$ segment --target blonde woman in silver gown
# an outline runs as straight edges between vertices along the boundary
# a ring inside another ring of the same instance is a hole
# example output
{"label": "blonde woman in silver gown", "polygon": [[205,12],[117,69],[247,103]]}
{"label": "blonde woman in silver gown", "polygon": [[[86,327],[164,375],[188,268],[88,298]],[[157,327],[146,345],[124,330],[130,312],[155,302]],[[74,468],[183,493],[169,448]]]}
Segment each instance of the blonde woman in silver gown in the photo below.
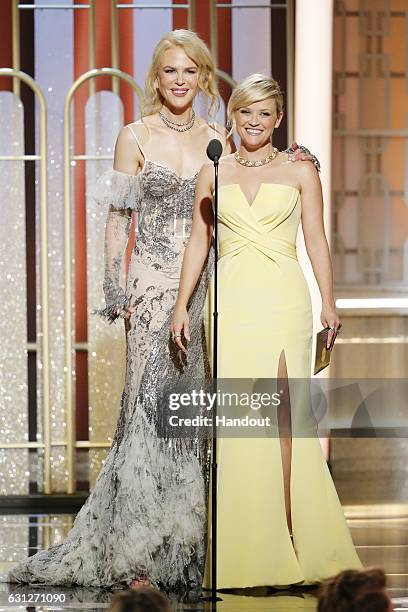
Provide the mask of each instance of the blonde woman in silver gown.
{"label": "blonde woman in silver gown", "polygon": [[[112,445],[92,492],[76,518],[74,526],[62,544],[40,552],[20,563],[9,575],[8,581],[39,584],[94,586],[115,589],[149,583],[165,590],[179,591],[201,587],[205,563],[209,444],[198,436],[184,442],[166,441],[157,434],[158,420],[157,399],[165,381],[185,381],[198,387],[209,374],[201,315],[211,268],[209,257],[190,305],[190,321],[195,331],[190,342],[188,363],[183,364],[169,336],[169,327],[178,287],[182,256],[189,235],[197,174],[206,159],[206,147],[213,136],[221,140],[225,154],[232,150],[224,129],[210,125],[194,113],[192,104],[199,91],[210,99],[210,112],[218,103],[214,66],[208,48],[192,31],[177,30],[165,36],[156,47],[146,81],[146,100],[141,120],[123,127],[116,142],[114,168],[100,179],[96,197],[109,208],[106,226],[105,278],[104,285],[106,308],[100,313],[111,322],[120,317],[126,317],[127,340],[126,377],[117,427]],[[120,287],[120,272],[129,235],[133,211],[137,216],[138,230],[125,291]],[[299,149],[298,158],[311,158]]]}

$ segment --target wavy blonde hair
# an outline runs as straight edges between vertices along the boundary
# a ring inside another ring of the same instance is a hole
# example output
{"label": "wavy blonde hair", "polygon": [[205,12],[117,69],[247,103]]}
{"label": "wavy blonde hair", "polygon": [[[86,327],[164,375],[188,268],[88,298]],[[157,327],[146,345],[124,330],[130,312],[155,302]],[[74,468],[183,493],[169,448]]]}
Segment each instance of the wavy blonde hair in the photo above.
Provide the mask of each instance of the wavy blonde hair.
{"label": "wavy blonde hair", "polygon": [[141,106],[141,113],[142,117],[156,113],[161,109],[163,101],[159,91],[154,84],[157,77],[162,54],[170,48],[179,47],[184,50],[186,54],[197,66],[199,70],[198,83],[199,89],[210,99],[209,114],[214,117],[220,106],[219,95],[215,77],[215,66],[210,51],[204,42],[199,38],[197,34],[189,30],[179,29],[167,33],[159,42],[153,51],[152,62],[147,73],[145,83],[145,94]]}
{"label": "wavy blonde hair", "polygon": [[275,99],[276,109],[278,117],[283,111],[283,94],[278,83],[274,78],[259,73],[255,73],[250,75],[240,82],[234,89],[229,100],[227,107],[227,125],[230,130],[230,135],[236,127],[234,113],[241,108],[247,107],[256,102],[268,99]]}

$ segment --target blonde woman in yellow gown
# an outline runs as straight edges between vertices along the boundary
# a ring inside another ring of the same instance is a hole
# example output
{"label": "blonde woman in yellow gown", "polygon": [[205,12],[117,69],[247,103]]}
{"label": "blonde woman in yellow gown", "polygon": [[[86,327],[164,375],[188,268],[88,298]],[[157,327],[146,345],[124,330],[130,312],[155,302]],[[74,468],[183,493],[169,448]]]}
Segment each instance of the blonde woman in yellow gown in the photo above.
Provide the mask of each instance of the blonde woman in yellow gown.
{"label": "blonde woman in yellow gown", "polygon": [[[347,568],[362,568],[314,427],[316,421],[308,415],[308,401],[302,401],[302,393],[291,395],[291,379],[309,379],[311,375],[312,315],[309,289],[297,258],[295,241],[301,219],[307,249],[320,290],[322,302],[321,323],[334,329],[342,326],[335,308],[330,254],[324,231],[321,183],[313,163],[287,163],[287,154],[278,152],[272,145],[273,131],[281,123],[283,99],[277,83],[269,77],[255,73],[239,84],[232,94],[228,107],[228,118],[241,140],[239,151],[221,158],[219,170],[219,262],[218,321],[219,339],[218,374],[219,378],[248,378],[277,379],[284,391],[279,408],[275,410],[276,435],[262,438],[218,438],[218,489],[217,589],[314,584]],[[194,290],[209,249],[214,224],[212,203],[214,174],[212,164],[205,164],[198,175],[191,235],[184,255],[179,290],[171,328],[173,339],[188,356],[189,324],[187,303]],[[209,548],[204,586],[210,587]]]}

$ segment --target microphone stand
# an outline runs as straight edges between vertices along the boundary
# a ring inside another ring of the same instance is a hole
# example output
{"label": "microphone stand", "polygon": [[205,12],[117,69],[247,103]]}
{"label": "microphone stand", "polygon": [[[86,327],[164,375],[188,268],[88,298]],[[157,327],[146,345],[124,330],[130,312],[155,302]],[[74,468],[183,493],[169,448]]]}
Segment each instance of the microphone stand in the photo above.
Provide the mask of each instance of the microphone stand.
{"label": "microphone stand", "polygon": [[222,151],[222,146],[219,140],[213,138],[210,142],[207,148],[207,155],[213,161],[214,167],[214,240],[215,248],[214,271],[213,326],[213,346],[212,365],[213,393],[215,393],[215,399],[212,412],[212,440],[211,485],[211,536],[212,540],[211,547],[211,595],[208,597],[203,597],[202,600],[215,603],[222,600],[217,594],[217,425],[216,421],[217,417],[217,387],[218,365],[218,272],[218,177],[219,161]]}

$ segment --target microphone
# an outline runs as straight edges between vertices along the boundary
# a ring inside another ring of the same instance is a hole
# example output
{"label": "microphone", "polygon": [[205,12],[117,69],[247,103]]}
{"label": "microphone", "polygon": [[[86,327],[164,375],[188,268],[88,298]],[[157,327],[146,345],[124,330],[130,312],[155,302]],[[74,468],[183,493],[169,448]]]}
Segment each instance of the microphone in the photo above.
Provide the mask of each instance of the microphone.
{"label": "microphone", "polygon": [[218,164],[219,159],[221,156],[223,149],[221,142],[217,139],[212,139],[208,144],[206,152],[208,157],[214,164]]}
{"label": "microphone", "polygon": [[[214,164],[214,193],[213,202],[214,224],[214,233],[213,237],[215,249],[214,266],[214,272],[213,277],[214,281],[213,308],[213,338],[212,373],[215,393],[218,391],[217,383],[218,375],[218,297],[218,261],[217,256],[218,234],[218,180],[219,162],[223,149],[221,142],[217,139],[212,139],[208,144],[206,152],[208,157]],[[212,448],[211,471],[211,497],[212,501],[211,510],[211,529],[212,539],[211,562],[211,595],[202,599],[214,602],[222,600],[217,595],[216,589],[217,581],[217,469],[217,399],[212,406]]]}

